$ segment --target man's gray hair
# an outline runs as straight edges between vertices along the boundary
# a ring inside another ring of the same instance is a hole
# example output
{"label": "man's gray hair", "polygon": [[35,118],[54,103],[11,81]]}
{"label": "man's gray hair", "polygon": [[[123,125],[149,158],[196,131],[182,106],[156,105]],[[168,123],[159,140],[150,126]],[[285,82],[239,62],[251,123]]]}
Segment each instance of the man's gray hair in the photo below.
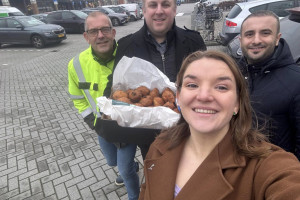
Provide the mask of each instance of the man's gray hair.
{"label": "man's gray hair", "polygon": [[89,27],[88,28],[87,22],[88,18],[94,17],[94,18],[98,16],[102,16],[101,15],[106,17],[110,25],[110,27],[113,27],[112,23],[109,17],[105,14],[99,11],[95,11],[90,13],[89,13],[86,19],[85,20],[85,26],[84,24],[85,31],[87,31]]}
{"label": "man's gray hair", "polygon": [[280,25],[278,16],[273,12],[268,10],[261,10],[256,12],[255,12],[246,17],[243,22],[241,26],[240,34],[241,32],[242,34],[242,30],[244,22],[250,18],[255,17],[262,17],[267,16],[274,17],[276,19],[277,27],[277,35],[280,31]]}

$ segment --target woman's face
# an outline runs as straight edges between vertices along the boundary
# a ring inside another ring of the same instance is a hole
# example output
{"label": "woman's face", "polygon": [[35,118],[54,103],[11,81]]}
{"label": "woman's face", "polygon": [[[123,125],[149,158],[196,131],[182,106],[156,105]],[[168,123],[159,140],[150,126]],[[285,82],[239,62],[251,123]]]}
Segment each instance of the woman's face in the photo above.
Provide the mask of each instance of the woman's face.
{"label": "woman's face", "polygon": [[233,112],[238,113],[238,99],[236,91],[236,84],[235,79],[227,64],[221,61],[210,58],[202,58],[191,63],[187,68],[184,74],[181,91],[177,93],[178,104],[181,109],[182,115],[189,125],[192,135],[193,133],[208,134],[226,134],[229,128],[229,123],[233,115]]}

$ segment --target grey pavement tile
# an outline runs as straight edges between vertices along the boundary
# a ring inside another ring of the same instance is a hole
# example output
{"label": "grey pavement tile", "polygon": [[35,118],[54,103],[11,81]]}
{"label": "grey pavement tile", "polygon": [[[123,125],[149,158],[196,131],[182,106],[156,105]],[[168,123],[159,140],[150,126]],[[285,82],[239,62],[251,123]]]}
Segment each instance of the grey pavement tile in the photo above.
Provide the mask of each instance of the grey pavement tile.
{"label": "grey pavement tile", "polygon": [[26,168],[21,168],[23,169],[15,170],[14,171],[14,172],[8,174],[8,178],[11,179],[9,178],[14,178],[20,176],[20,175],[28,172],[28,169]]}
{"label": "grey pavement tile", "polygon": [[44,183],[46,183],[50,181],[56,180],[56,179],[61,177],[61,172],[59,171],[56,172],[51,174],[42,178],[41,177],[41,182]]}
{"label": "grey pavement tile", "polygon": [[113,192],[106,194],[106,195],[109,200],[119,200],[120,199],[116,192],[115,191],[111,191]]}
{"label": "grey pavement tile", "polygon": [[108,200],[105,194],[102,189],[98,189],[98,190],[93,192],[93,193],[95,197],[95,199],[100,200]]}
{"label": "grey pavement tile", "polygon": [[[8,183],[8,175],[2,175],[1,170],[0,171],[0,191],[1,189],[2,188],[7,187]],[[0,193],[1,195],[1,191]]]}
{"label": "grey pavement tile", "polygon": [[[107,178],[106,178],[102,180],[98,180],[97,182],[90,186],[90,187],[92,191],[96,191],[100,189],[100,188],[103,189],[107,186],[112,184],[111,183]],[[114,188],[116,188],[115,186]],[[104,190],[103,191],[104,193]]]}
{"label": "grey pavement tile", "polygon": [[95,177],[91,177],[91,178],[86,179],[77,184],[77,186],[80,190],[84,188],[88,187],[93,184],[97,182],[97,179]]}
{"label": "grey pavement tile", "polygon": [[96,177],[98,180],[102,180],[106,178],[107,177],[105,172],[103,171],[101,167],[99,167],[94,169],[93,168],[93,172]]}
{"label": "grey pavement tile", "polygon": [[66,187],[70,187],[76,185],[85,180],[84,176],[82,175],[75,177],[67,181],[65,181],[65,183]]}
{"label": "grey pavement tile", "polygon": [[20,193],[22,193],[30,190],[30,187],[29,178],[24,179],[19,181],[19,187]]}
{"label": "grey pavement tile", "polygon": [[68,196],[68,194],[65,186],[62,182],[61,184],[59,184],[55,186],[55,192],[59,200],[60,199],[61,199],[67,196]]}
{"label": "grey pavement tile", "polygon": [[81,198],[81,194],[79,192],[78,187],[77,189],[76,185],[69,187],[67,187],[67,191],[69,195],[70,199],[71,200],[77,200]]}
{"label": "grey pavement tile", "polygon": [[56,193],[55,192],[55,191],[53,183],[50,181],[42,184],[43,190],[45,197],[48,197]]}
{"label": "grey pavement tile", "polygon": [[19,189],[14,189],[16,190],[8,191],[7,192],[0,195],[0,199],[9,199],[17,195],[20,196],[20,195],[23,196],[27,197],[30,196],[30,191],[25,192],[20,194],[18,190]]}
{"label": "grey pavement tile", "polygon": [[91,168],[89,167],[91,166],[87,166],[82,168],[81,169],[86,180],[87,179],[95,176]]}
{"label": "grey pavement tile", "polygon": [[92,200],[96,198],[93,196],[93,194],[89,188],[87,187],[88,188],[84,188],[80,190],[80,192],[82,196],[82,198],[88,200]]}
{"label": "grey pavement tile", "polygon": [[32,169],[34,170],[31,170],[27,172],[20,175],[19,176],[19,180],[23,180],[24,178],[28,178],[38,173],[38,170],[36,169]]}
{"label": "grey pavement tile", "polygon": [[0,198],[4,193],[5,195],[8,191],[8,190],[7,183],[5,188],[4,186],[0,188]]}
{"label": "grey pavement tile", "polygon": [[8,187],[9,191],[11,191],[15,189],[19,188],[19,186],[18,177],[13,177],[15,178],[9,178],[8,183]]}
{"label": "grey pavement tile", "polygon": [[31,192],[34,196],[34,194],[38,194],[38,193],[42,192],[42,186],[40,180],[38,179],[39,180],[31,181],[30,184]]}
{"label": "grey pavement tile", "polygon": [[28,162],[27,160],[27,165],[28,171],[30,171],[34,169],[37,169],[37,164],[35,160],[29,160]]}
{"label": "grey pavement tile", "polygon": [[70,168],[68,164],[69,163],[61,163],[63,164],[59,164],[60,171],[62,175],[69,174],[70,172]]}
{"label": "grey pavement tile", "polygon": [[75,164],[77,165],[72,165],[70,168],[71,172],[74,178],[75,177],[82,175],[83,173],[80,167],[78,166],[80,165]]}
{"label": "grey pavement tile", "polygon": [[31,182],[41,179],[41,178],[49,176],[50,174],[49,170],[45,170],[47,171],[40,172],[40,173],[37,171],[39,173],[33,174],[30,176],[30,180]]}
{"label": "grey pavement tile", "polygon": [[54,185],[57,186],[57,185],[65,182],[73,178],[71,174],[66,174],[66,175],[59,177],[58,178],[53,180]]}

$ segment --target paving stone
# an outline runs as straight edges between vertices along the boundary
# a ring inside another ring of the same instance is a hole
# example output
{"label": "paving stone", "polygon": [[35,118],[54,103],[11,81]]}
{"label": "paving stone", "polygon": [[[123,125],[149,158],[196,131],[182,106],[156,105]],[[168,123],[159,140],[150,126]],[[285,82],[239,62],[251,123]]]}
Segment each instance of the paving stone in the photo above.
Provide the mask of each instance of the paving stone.
{"label": "paving stone", "polygon": [[45,196],[46,197],[48,197],[56,193],[55,192],[55,191],[53,183],[50,181],[48,182],[47,182],[43,184],[42,185]]}
{"label": "paving stone", "polygon": [[76,185],[85,180],[83,175],[79,175],[81,176],[75,177],[65,182],[66,187],[70,187],[74,185]]}
{"label": "paving stone", "polygon": [[29,178],[25,178],[25,179],[19,181],[19,185],[20,193],[22,193],[26,191],[29,191],[30,189],[30,187]]}
{"label": "paving stone", "polygon": [[67,196],[68,194],[64,184],[62,183],[55,186],[55,188],[56,194],[59,200],[60,199],[61,199]]}

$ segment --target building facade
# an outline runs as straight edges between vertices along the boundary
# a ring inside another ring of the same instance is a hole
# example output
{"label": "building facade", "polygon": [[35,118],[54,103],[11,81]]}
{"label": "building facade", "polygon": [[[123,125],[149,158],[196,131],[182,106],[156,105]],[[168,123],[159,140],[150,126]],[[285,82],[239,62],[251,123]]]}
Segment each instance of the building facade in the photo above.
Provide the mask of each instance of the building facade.
{"label": "building facade", "polygon": [[76,10],[80,10],[89,7],[95,7],[103,5],[114,5],[133,2],[134,1],[128,0],[0,0],[0,6],[10,6],[15,7],[22,11],[24,14],[28,15],[42,13],[48,12],[56,10],[72,10],[72,9]]}

